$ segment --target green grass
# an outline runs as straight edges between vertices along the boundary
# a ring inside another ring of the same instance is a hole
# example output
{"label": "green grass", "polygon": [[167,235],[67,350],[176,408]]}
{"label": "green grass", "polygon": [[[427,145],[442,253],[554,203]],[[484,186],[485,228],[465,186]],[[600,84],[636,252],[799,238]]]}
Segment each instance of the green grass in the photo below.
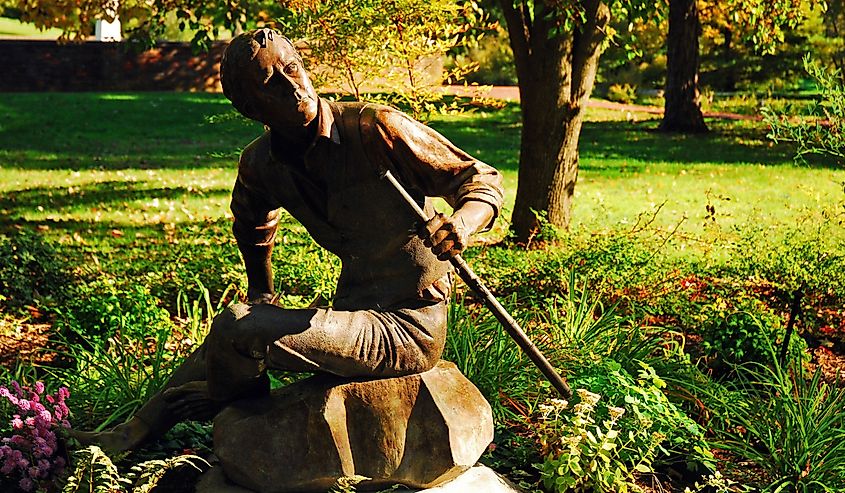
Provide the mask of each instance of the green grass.
{"label": "green grass", "polygon": [[0,37],[5,37],[9,38],[22,37],[32,39],[56,39],[61,35],[61,30],[53,28],[42,30],[38,29],[34,24],[22,22],[16,19],[0,17]]}
{"label": "green grass", "polygon": [[[102,239],[107,244],[131,240],[134,234],[161,236],[162,225],[188,226],[214,222],[228,215],[228,195],[234,180],[237,151],[262,131],[259,125],[232,118],[212,125],[207,118],[229,112],[229,104],[221,95],[154,93],[117,94],[77,93],[7,94],[0,103],[0,112],[7,116],[0,123],[0,203],[5,228],[15,224],[47,225],[62,233],[122,230],[127,236]],[[844,200],[845,171],[820,164],[809,166],[793,164],[789,148],[769,144],[759,123],[710,121],[713,132],[702,136],[665,135],[655,131],[657,120],[648,115],[634,115],[639,121],[625,121],[626,114],[607,110],[590,111],[582,135],[580,176],[576,192],[573,232],[591,233],[634,226],[641,214],[649,214],[663,205],[652,226],[672,228],[681,221],[680,233],[697,237],[715,232],[728,234],[736,228],[764,225],[776,231],[812,216],[823,207]],[[507,191],[506,210],[511,210],[516,188],[519,140],[519,109],[513,104],[500,111],[443,117],[431,124],[461,147],[503,171]],[[715,207],[715,215],[707,212],[707,205]],[[493,235],[504,234],[501,226]]]}

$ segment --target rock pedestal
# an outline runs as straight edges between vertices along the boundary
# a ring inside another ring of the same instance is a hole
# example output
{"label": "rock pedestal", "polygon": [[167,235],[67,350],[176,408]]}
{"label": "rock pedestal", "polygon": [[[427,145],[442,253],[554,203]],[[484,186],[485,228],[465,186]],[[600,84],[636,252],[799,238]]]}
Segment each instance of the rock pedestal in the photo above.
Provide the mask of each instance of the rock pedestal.
{"label": "rock pedestal", "polygon": [[355,485],[358,490],[379,489],[398,484],[418,489],[431,488],[456,477],[474,465],[494,437],[491,408],[475,386],[451,363],[441,361],[431,371],[406,377],[350,381],[328,376],[316,376],[275,391],[265,398],[237,402],[220,413],[214,421],[214,450],[226,475],[231,482],[261,493],[306,492],[326,492],[341,477],[363,476],[370,479]]}

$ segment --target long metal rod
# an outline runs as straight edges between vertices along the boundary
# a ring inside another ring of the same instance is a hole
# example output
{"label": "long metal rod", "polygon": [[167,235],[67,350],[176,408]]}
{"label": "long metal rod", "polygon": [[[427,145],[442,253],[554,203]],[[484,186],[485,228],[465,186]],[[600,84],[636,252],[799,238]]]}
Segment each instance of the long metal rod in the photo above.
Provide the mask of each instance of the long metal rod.
{"label": "long metal rod", "polygon": [[[566,399],[571,398],[571,390],[566,382],[530,339],[519,325],[500,303],[460,255],[456,255],[449,260],[460,277],[468,286],[484,300],[485,306],[489,309],[511,337],[526,354],[559,393]],[[389,171],[385,171],[384,176],[402,196],[413,209],[422,221],[428,221],[429,219],[423,210]]]}

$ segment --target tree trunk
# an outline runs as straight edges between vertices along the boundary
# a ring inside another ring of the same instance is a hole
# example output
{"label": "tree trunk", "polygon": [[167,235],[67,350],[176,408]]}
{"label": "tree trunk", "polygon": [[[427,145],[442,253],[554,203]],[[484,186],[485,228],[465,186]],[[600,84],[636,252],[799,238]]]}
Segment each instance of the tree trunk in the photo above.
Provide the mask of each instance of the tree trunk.
{"label": "tree trunk", "polygon": [[537,237],[543,223],[562,229],[568,228],[571,219],[572,201],[578,174],[579,160],[578,145],[583,119],[583,110],[592,90],[600,55],[604,29],[610,19],[609,8],[599,0],[586,0],[581,2],[586,15],[586,23],[569,32],[549,35],[557,27],[544,2],[534,2],[534,12],[529,7],[530,2],[523,2],[515,8],[513,0],[501,0],[516,64],[521,99],[522,123],[518,185],[511,226],[517,242],[528,243]]}
{"label": "tree trunk", "polygon": [[700,108],[698,81],[699,61],[699,32],[700,28],[696,0],[669,0],[669,26],[667,40],[667,74],[665,92],[665,107],[663,120],[659,129],[669,132],[695,133],[708,131]]}

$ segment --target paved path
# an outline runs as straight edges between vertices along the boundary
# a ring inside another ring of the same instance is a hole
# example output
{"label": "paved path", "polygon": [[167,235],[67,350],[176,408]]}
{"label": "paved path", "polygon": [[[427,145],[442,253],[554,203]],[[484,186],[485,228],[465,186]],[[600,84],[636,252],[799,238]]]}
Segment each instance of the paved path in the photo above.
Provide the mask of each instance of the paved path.
{"label": "paved path", "polygon": [[[478,96],[509,101],[519,101],[519,92],[517,86],[482,86],[486,89],[470,86],[446,86],[446,93],[462,96]],[[589,107],[623,111],[638,112],[663,115],[663,107],[619,103],[603,100],[590,99],[586,105]],[[761,115],[745,115],[733,113],[715,112],[704,112],[704,117],[731,120],[761,120]]]}

